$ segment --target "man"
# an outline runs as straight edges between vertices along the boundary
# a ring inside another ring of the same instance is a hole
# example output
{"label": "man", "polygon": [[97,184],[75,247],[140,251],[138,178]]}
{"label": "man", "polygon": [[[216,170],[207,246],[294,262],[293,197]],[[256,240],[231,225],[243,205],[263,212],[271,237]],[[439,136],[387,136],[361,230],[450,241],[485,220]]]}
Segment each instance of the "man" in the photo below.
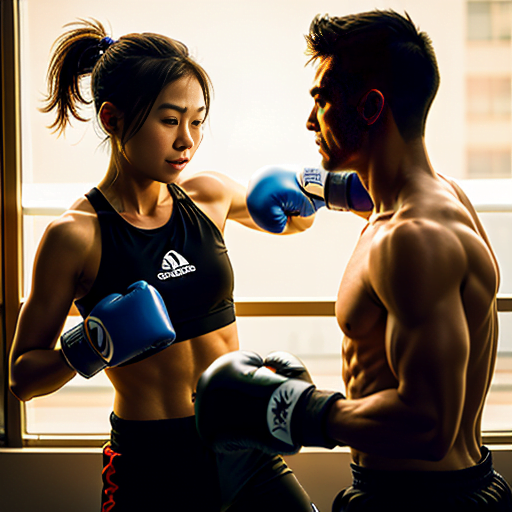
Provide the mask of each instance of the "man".
{"label": "man", "polygon": [[315,133],[324,169],[333,172],[355,170],[369,192],[375,206],[345,271],[338,294],[336,316],[343,333],[343,375],[347,396],[316,390],[305,368],[289,354],[273,354],[264,361],[255,354],[240,353],[215,361],[199,381],[196,406],[197,424],[201,435],[220,451],[254,445],[264,450],[292,453],[302,445],[330,446],[350,445],[353,461],[353,485],[337,496],[332,511],[399,511],[512,510],[512,494],[505,480],[493,470],[490,451],[481,446],[481,415],[492,377],[497,347],[497,317],[496,298],[499,282],[498,266],[490,244],[472,205],[456,184],[437,174],[430,164],[424,142],[426,117],[439,85],[439,73],[429,36],[417,30],[410,18],[391,11],[375,11],[338,18],[316,17],[307,36],[309,54],[318,66],[311,94],[315,102],[306,127]]}

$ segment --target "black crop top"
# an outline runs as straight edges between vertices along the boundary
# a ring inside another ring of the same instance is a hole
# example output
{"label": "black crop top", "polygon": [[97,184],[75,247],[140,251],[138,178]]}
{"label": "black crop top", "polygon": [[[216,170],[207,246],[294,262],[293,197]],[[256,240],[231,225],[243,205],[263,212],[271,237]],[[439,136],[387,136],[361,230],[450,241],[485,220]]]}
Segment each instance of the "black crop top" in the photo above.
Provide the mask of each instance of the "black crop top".
{"label": "black crop top", "polygon": [[129,285],[140,280],[145,280],[156,288],[162,296],[177,334],[176,342],[187,340],[223,327],[235,321],[233,295],[234,275],[222,234],[217,227],[193,202],[180,187],[172,183],[168,187],[173,199],[173,213],[165,225],[155,229],[141,229],[130,224],[119,215],[96,187],[85,194],[97,213],[101,230],[101,261],[96,279],[88,294],[74,302],[84,319],[99,301],[111,293],[124,293]]}

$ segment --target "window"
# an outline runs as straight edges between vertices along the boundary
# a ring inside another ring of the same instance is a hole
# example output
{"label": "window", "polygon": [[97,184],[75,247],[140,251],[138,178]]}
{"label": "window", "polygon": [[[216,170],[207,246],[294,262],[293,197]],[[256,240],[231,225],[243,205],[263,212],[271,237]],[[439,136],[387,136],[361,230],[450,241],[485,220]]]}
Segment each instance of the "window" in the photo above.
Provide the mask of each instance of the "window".
{"label": "window", "polygon": [[467,78],[467,110],[468,120],[490,119],[507,120],[510,118],[511,108],[511,96],[512,86],[510,76],[501,77],[487,76],[471,76]]}
{"label": "window", "polygon": [[512,176],[511,167],[511,154],[510,149],[492,149],[474,150],[470,149],[468,152],[468,178],[506,178]]}
{"label": "window", "polygon": [[511,65],[512,59],[511,52],[510,29],[512,17],[512,1],[496,1],[480,2],[468,1],[467,6],[468,11],[467,22],[467,42],[465,49],[466,116],[464,129],[466,133],[466,168],[465,177],[472,179],[501,178],[508,178],[512,177],[510,160],[512,132],[511,111],[512,72]]}
{"label": "window", "polygon": [[472,1],[470,0],[467,5],[468,23],[467,29],[468,31],[468,39],[471,41],[497,41],[510,40],[511,36],[511,22],[512,2],[508,1]]}
{"label": "window", "polygon": [[[48,222],[101,179],[109,158],[91,124],[78,124],[59,140],[46,129],[49,119],[37,111],[42,96],[50,48],[64,25],[76,18],[92,16],[112,25],[114,38],[132,31],[163,32],[184,41],[212,76],[216,92],[204,140],[190,170],[217,169],[245,182],[262,164],[295,162],[313,166],[318,163],[317,148],[304,126],[312,104],[308,92],[315,70],[305,65],[303,33],[322,6],[311,8],[310,2],[295,2],[293,13],[268,0],[256,3],[228,1],[217,4],[202,0],[193,5],[147,0],[145,9],[130,10],[122,0],[51,0],[51,4],[34,0],[20,1],[23,197],[23,232],[24,294],[29,290],[32,261],[39,239]],[[427,125],[427,146],[437,169],[459,179],[479,209],[502,267],[501,294],[512,294],[512,194],[510,174],[510,133],[499,131],[506,141],[497,145],[494,133],[485,145],[476,132],[465,131],[466,122],[496,121],[510,123],[510,69],[489,74],[465,68],[466,40],[455,45],[438,18],[438,9],[420,10],[417,17],[411,9],[414,21],[432,36],[441,66],[441,90]],[[354,216],[321,210],[314,229],[298,236],[282,238],[251,232],[234,224],[227,227],[226,240],[236,273],[236,300],[242,303],[246,300],[288,299],[333,302],[343,270],[364,221]],[[340,388],[340,332],[333,316],[323,315],[305,317],[285,315],[281,317],[239,317],[239,329],[243,347],[264,353],[279,348],[292,351],[304,359],[319,386]],[[108,430],[108,414],[112,406],[112,388],[103,374],[87,381],[78,377],[53,395],[31,401],[23,409],[25,443],[74,434],[100,441]],[[512,431],[512,400],[508,394],[512,380],[512,313],[502,311],[498,365],[483,423],[487,431]],[[510,2],[468,2],[467,37],[470,43],[497,42],[510,45]],[[443,16],[452,18],[456,34],[463,34],[466,20],[459,15],[458,2],[443,2]],[[468,90],[467,103],[452,115],[451,105],[458,105],[465,82]],[[69,316],[67,328],[78,321],[78,317]],[[339,15],[352,10],[354,6],[340,7]],[[453,154],[468,155],[454,164]],[[217,28],[215,38],[210,34],[213,22]],[[402,1],[389,6],[402,10]]]}

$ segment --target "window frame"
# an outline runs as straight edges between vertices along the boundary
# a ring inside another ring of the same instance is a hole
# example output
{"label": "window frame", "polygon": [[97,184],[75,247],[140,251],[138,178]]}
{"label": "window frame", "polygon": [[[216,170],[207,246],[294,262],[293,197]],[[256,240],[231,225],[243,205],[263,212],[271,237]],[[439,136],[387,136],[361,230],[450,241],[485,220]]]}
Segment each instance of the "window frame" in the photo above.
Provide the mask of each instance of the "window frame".
{"label": "window frame", "polygon": [[[7,360],[21,301],[22,259],[21,154],[19,54],[19,0],[1,0],[0,8],[1,66],[2,154],[2,167],[1,202],[2,224],[1,247],[2,270],[1,275],[3,310],[1,321],[1,332],[4,339],[0,339],[2,367],[7,368]],[[20,403],[8,389],[8,372],[5,372],[0,387],[0,407],[4,422],[3,445],[10,447],[21,447],[23,443],[22,438],[22,408]]]}
{"label": "window frame", "polygon": [[[2,97],[1,101],[2,119],[2,157],[0,203],[2,215],[2,234],[0,238],[0,258],[2,265],[0,276],[0,362],[4,369],[15,329],[18,314],[22,301],[22,264],[23,260],[22,241],[21,163],[21,133],[19,61],[20,57],[19,34],[19,0],[1,0],[0,11]],[[13,448],[25,446],[50,447],[101,447],[106,440],[105,436],[57,436],[47,435],[24,439],[23,406],[8,389],[8,372],[4,373],[0,386],[0,445]],[[271,300],[237,300],[237,316],[334,316],[334,300]],[[483,440],[486,445],[512,443],[512,428],[510,432],[483,432]],[[512,312],[512,295],[501,295],[498,299],[498,307],[500,311]]]}

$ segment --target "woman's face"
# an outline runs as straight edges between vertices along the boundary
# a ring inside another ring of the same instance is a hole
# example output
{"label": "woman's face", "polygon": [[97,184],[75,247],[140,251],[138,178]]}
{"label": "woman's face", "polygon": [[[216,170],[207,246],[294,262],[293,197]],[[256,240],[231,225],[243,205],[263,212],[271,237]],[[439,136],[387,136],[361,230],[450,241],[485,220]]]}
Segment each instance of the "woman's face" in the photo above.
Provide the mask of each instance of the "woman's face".
{"label": "woman's face", "polygon": [[169,84],[163,88],[156,100],[146,120],[138,132],[125,144],[122,156],[123,168],[135,175],[164,183],[173,182],[193,157],[202,140],[203,132],[203,124],[206,113],[206,106],[203,92],[199,82],[194,76],[185,76]]}

